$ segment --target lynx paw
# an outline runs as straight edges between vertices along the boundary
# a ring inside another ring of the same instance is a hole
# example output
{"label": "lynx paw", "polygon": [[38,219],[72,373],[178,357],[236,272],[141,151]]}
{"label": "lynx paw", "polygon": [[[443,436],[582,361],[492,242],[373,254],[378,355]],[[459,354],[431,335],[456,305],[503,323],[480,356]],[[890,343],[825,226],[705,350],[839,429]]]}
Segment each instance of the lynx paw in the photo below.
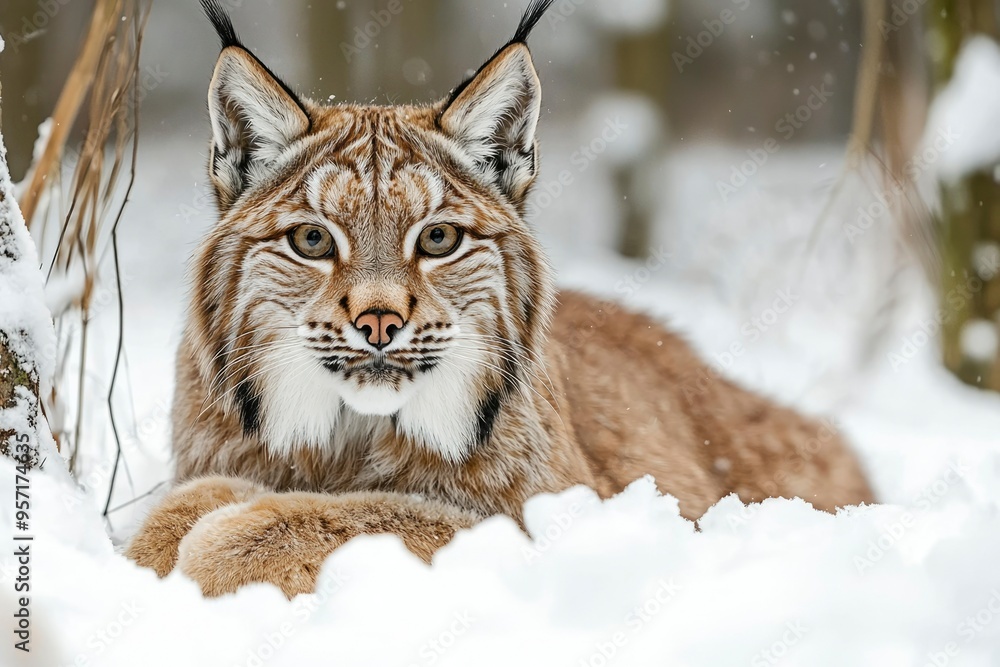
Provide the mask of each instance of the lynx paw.
{"label": "lynx paw", "polygon": [[181,541],[203,516],[225,505],[244,502],[266,491],[263,487],[245,480],[219,476],[213,476],[190,481],[172,490],[150,514],[139,531],[130,542],[125,555],[140,566],[152,568],[161,577],[166,576],[175,566]]}
{"label": "lynx paw", "polygon": [[472,526],[478,519],[475,515],[441,503],[388,493],[356,493],[337,495],[306,493],[269,493],[242,504],[223,507],[204,517],[181,542],[179,564],[181,571],[199,583],[206,596],[217,596],[232,592],[246,584],[264,582],[275,584],[289,597],[313,591],[323,562],[334,549],[360,534],[392,533],[398,535],[412,552],[428,562],[435,551],[449,541],[458,529]]}

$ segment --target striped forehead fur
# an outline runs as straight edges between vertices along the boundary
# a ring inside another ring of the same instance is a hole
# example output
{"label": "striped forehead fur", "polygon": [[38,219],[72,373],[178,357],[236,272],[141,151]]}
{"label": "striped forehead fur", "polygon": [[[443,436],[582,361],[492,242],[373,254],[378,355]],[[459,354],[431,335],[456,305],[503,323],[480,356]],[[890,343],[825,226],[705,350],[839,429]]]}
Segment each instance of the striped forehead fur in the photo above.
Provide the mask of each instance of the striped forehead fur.
{"label": "striped forehead fur", "polygon": [[440,175],[424,164],[408,164],[396,171],[387,171],[382,183],[373,183],[373,176],[339,163],[328,163],[317,168],[305,177],[307,200],[314,211],[334,219],[349,216],[351,211],[344,207],[352,193],[356,198],[371,198],[376,191],[387,197],[390,190],[401,195],[405,208],[424,212],[416,217],[421,218],[441,206],[444,198],[445,185]]}
{"label": "striped forehead fur", "polygon": [[[431,106],[324,106],[294,97],[283,83],[265,81],[270,72],[249,53],[249,59],[230,58],[212,94],[236,102],[256,99],[254,90],[226,90],[234,86],[271,86],[267,100],[293,108],[269,110],[268,118],[254,118],[242,129],[220,119],[212,150],[228,171],[218,180],[223,219],[199,251],[192,337],[204,347],[196,356],[213,395],[206,398],[241,418],[245,432],[276,452],[336,443],[351,419],[359,418],[456,462],[487,441],[507,399],[533,374],[554,294],[544,256],[518,212],[535,171],[534,157],[525,162],[537,116],[537,81],[529,60],[519,50],[488,68],[490,80],[466,86],[461,111],[440,122],[447,101]],[[358,323],[368,311],[399,316],[390,345],[375,351]],[[301,224],[329,233],[329,253],[315,257],[305,256],[292,237]],[[243,48],[230,25],[214,17],[228,47]],[[267,125],[298,117],[308,115],[308,127]],[[438,255],[423,249],[427,243],[453,243],[453,248]],[[267,132],[266,152],[244,133]],[[253,71],[246,77],[238,72],[245,62]],[[529,14],[549,4],[535,0]],[[253,105],[239,113],[257,114]]]}

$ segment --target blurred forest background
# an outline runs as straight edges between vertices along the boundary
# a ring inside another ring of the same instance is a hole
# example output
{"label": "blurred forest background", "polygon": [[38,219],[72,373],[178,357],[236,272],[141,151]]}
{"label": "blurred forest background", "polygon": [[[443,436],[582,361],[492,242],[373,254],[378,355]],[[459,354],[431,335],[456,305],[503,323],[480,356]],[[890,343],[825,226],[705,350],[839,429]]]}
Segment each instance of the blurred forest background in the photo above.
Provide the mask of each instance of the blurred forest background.
{"label": "blurred forest background", "polygon": [[[660,270],[692,285],[702,281],[735,303],[755,290],[773,298],[764,272],[784,269],[780,284],[826,281],[798,272],[815,255],[837,255],[830,292],[871,295],[875,302],[852,310],[851,326],[864,334],[857,363],[891,363],[918,339],[893,327],[902,295],[926,285],[947,308],[921,328],[931,338],[941,335],[943,361],[963,382],[1000,390],[1000,204],[996,167],[1000,154],[960,162],[945,179],[937,160],[929,120],[935,95],[950,83],[963,46],[978,34],[995,44],[1000,3],[987,0],[557,0],[530,40],[543,85],[542,174],[529,212],[556,258],[605,252]],[[523,3],[450,0],[223,0],[249,48],[298,91],[317,100],[384,103],[431,102],[443,96],[511,35]],[[202,174],[208,131],[205,96],[219,46],[195,0],[154,0],[150,6],[138,68],[126,84],[139,108],[138,169],[142,182],[123,218],[129,236],[124,285],[131,303],[157,301],[159,282],[181,285],[182,260],[212,215]],[[139,0],[2,0],[0,30],[7,43],[0,64],[3,87],[2,126],[12,173],[22,184],[22,208],[46,179],[28,171],[44,147],[38,127],[54,114],[102,6],[135,22]],[[66,141],[69,153],[107,112],[120,123],[101,134],[121,167],[133,129],[129,103],[109,111],[83,103]],[[137,248],[156,248],[182,248],[169,266],[129,282],[149,269]],[[809,203],[810,216],[790,216],[772,204],[759,209],[760,192]],[[89,289],[62,305],[86,323],[103,293]],[[93,234],[89,271],[107,267],[107,228]],[[49,264],[56,253],[56,236],[31,223]],[[68,220],[65,201],[36,215]],[[67,407],[60,430],[71,441],[74,418]],[[136,41],[109,23],[105,39]],[[140,318],[157,310],[149,303],[129,306]],[[889,211],[885,225],[872,225],[879,204]],[[167,337],[145,344],[162,358]],[[855,235],[882,239],[859,251]],[[180,287],[161,297],[163,303],[181,302]],[[167,407],[146,407],[134,416],[157,412],[162,423]],[[106,168],[119,193],[126,178]],[[119,291],[105,278],[105,302]],[[67,257],[55,274],[73,274]],[[629,285],[614,284],[614,292],[631,295]]]}
{"label": "blurred forest background", "polygon": [[[640,93],[659,111],[675,137],[748,141],[748,128],[767,126],[797,104],[795,91],[824,81],[850,87],[856,75],[862,37],[861,2],[840,0],[558,0],[531,39],[546,90],[546,108],[554,123],[569,122],[603,89]],[[444,95],[508,37],[522,8],[519,3],[435,0],[225,0],[245,40],[273,69],[295,84],[297,90],[318,99],[388,102],[430,101]],[[78,51],[94,6],[93,0],[6,0],[0,8],[0,27],[9,45],[0,65],[8,90],[3,117],[15,179],[27,169],[37,127],[51,112]],[[202,119],[206,87],[218,45],[195,0],[154,1],[142,61],[164,77],[143,101],[145,131],[151,134]],[[795,140],[842,142],[851,128],[851,95],[841,94]],[[705,22],[722,25],[721,35],[702,40],[701,55],[687,41],[706,30]],[[692,61],[678,67],[671,55],[676,51]],[[731,11],[732,23],[720,23],[719,16]],[[917,21],[904,32],[915,34]]]}

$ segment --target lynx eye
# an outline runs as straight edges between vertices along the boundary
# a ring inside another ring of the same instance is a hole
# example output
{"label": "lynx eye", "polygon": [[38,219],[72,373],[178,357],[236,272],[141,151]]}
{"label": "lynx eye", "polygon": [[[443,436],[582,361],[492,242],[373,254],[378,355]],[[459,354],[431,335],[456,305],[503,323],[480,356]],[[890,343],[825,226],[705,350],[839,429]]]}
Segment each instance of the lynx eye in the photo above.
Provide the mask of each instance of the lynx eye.
{"label": "lynx eye", "polygon": [[448,255],[456,249],[462,238],[462,230],[455,226],[447,223],[442,223],[429,226],[422,231],[418,240],[418,248],[421,253],[434,257],[442,257]]}
{"label": "lynx eye", "polygon": [[305,224],[292,229],[289,235],[289,241],[294,250],[303,257],[313,259],[324,258],[332,255],[335,247],[333,238],[329,231],[319,225]]}

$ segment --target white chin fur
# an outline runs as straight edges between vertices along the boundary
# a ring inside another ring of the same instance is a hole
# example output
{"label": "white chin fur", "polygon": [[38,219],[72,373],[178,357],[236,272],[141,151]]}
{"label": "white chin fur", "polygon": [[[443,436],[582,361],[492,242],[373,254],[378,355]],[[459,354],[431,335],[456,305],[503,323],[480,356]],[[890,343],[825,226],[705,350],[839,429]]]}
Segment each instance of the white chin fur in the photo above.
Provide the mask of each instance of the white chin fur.
{"label": "white chin fur", "polygon": [[287,453],[300,446],[322,447],[334,442],[342,408],[339,387],[334,377],[317,363],[315,359],[304,349],[292,349],[282,355],[289,360],[286,365],[278,364],[273,371],[264,374],[258,384],[262,391],[262,435],[269,448],[278,453]]}
{"label": "white chin fur", "polygon": [[286,454],[299,447],[332,447],[339,450],[355,437],[371,438],[371,433],[390,424],[385,416],[397,414],[397,428],[422,446],[453,462],[462,462],[475,442],[478,416],[478,376],[482,371],[481,363],[487,356],[473,345],[464,344],[457,347],[463,351],[462,356],[418,378],[416,382],[405,382],[399,391],[390,385],[369,384],[361,386],[321,367],[306,350],[294,350],[283,353],[294,358],[263,375],[258,385],[262,390],[262,436],[268,447],[277,454]]}
{"label": "white chin fur", "polygon": [[430,372],[420,384],[419,390],[399,411],[397,423],[399,429],[427,448],[454,462],[460,462],[465,459],[474,443],[476,435],[479,393],[476,389],[481,368],[480,364],[485,358],[484,353],[475,346],[464,344],[455,347],[462,350],[461,358],[455,357],[448,363]]}
{"label": "white chin fur", "polygon": [[405,383],[399,390],[389,385],[368,384],[364,386],[359,386],[351,381],[340,382],[341,399],[348,408],[362,415],[389,416],[399,411],[412,395],[412,383]]}

